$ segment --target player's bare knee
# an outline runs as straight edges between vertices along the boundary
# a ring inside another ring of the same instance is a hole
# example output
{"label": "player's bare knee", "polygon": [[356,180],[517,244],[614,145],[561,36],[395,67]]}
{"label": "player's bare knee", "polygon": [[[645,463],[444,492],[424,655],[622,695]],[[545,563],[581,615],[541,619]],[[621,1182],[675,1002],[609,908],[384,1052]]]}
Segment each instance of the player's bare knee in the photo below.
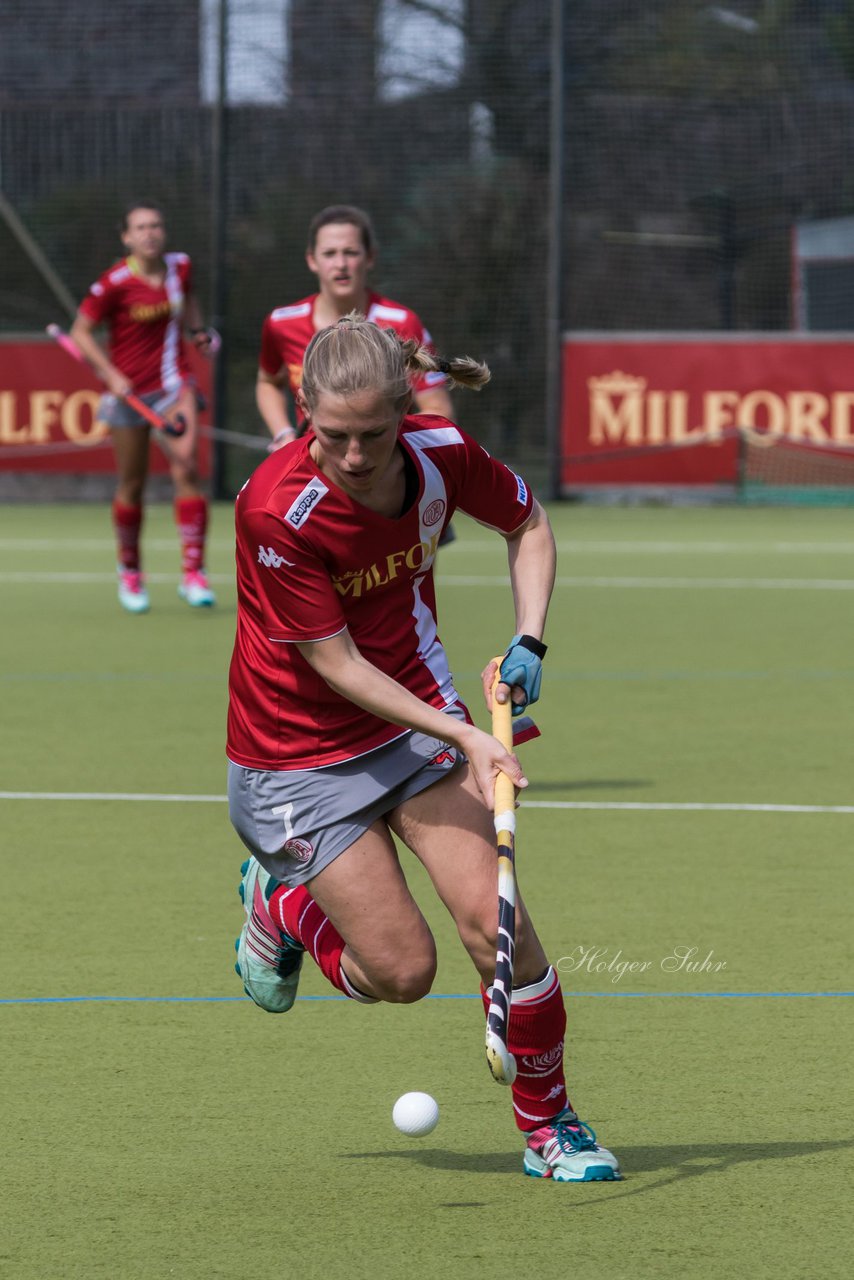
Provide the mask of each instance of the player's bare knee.
{"label": "player's bare knee", "polygon": [[436,957],[435,950],[418,956],[409,956],[401,957],[393,971],[374,981],[374,986],[384,1001],[394,1003],[414,1003],[423,998],[430,992],[436,973]]}

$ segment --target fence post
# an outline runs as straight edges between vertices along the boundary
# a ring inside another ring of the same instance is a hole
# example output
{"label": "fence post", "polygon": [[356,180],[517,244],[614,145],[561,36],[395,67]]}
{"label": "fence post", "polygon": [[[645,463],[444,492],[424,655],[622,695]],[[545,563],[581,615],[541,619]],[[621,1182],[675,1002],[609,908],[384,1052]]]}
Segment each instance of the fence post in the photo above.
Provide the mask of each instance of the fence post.
{"label": "fence post", "polygon": [[564,95],[564,39],[563,0],[552,0],[551,11],[549,194],[548,240],[546,294],[546,420],[547,464],[549,469],[548,496],[552,499],[559,498],[561,489],[561,406],[563,243]]}

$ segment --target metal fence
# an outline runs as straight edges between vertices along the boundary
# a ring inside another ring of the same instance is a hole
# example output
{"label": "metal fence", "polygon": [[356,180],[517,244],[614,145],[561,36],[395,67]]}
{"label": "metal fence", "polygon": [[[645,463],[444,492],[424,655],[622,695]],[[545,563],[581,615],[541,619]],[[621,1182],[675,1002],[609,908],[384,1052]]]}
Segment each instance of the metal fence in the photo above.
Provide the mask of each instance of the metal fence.
{"label": "metal fence", "polygon": [[[494,380],[480,396],[457,394],[459,420],[491,450],[545,477],[552,473],[557,387],[555,357],[561,329],[786,329],[793,324],[791,233],[799,222],[854,214],[854,176],[849,160],[854,129],[854,6],[847,0],[735,0],[727,6],[666,0],[339,0],[205,0],[181,5],[100,0],[5,0],[0,21],[0,329],[39,330],[118,256],[117,215],[130,198],[151,198],[167,210],[171,245],[192,254],[206,307],[225,337],[219,392],[218,491],[234,492],[258,457],[230,437],[263,434],[252,394],[264,314],[312,291],[304,256],[307,223],[326,203],[356,203],[371,212],[381,243],[374,285],[418,311],[445,353],[471,353],[490,362]],[[839,297],[839,327],[846,327],[850,299]]]}

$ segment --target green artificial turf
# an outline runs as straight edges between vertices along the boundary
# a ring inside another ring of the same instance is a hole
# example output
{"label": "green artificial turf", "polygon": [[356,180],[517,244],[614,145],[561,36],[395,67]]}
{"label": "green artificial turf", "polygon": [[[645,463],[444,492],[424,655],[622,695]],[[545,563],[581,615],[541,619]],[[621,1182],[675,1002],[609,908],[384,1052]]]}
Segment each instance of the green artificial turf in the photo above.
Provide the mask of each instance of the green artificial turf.
{"label": "green artificial turf", "polygon": [[[567,1072],[575,1105],[624,1163],[623,1184],[557,1185],[524,1177],[508,1094],[488,1078],[475,976],[421,870],[406,856],[406,871],[440,945],[436,997],[414,1006],[363,1008],[337,998],[308,962],[294,1011],[273,1018],[240,997],[232,946],[243,919],[236,891],[242,851],[223,804],[227,668],[234,628],[230,509],[216,508],[210,559],[219,606],[193,612],[177,598],[177,551],[168,508],[149,510],[145,538],[153,611],[134,618],[118,609],[107,510],[86,506],[7,506],[0,514],[2,736],[0,1002],[0,1273],[5,1280],[318,1277],[581,1275],[588,1279],[847,1276],[852,1149],[852,813],[828,811],[854,804],[850,765],[854,532],[846,511],[553,507],[560,552],[537,740],[521,750],[531,784],[518,818],[520,885],[568,996]],[[511,637],[513,618],[500,539],[457,517],[458,542],[440,553],[440,627],[462,692],[479,714],[478,671]],[[442,1108],[439,1127],[425,1139],[405,1139],[390,1124],[393,1101],[411,1088],[432,1092]],[[773,806],[765,811],[709,810],[707,804]],[[604,806],[695,804],[695,809],[608,808]],[[779,812],[778,805],[817,807],[823,812]]]}

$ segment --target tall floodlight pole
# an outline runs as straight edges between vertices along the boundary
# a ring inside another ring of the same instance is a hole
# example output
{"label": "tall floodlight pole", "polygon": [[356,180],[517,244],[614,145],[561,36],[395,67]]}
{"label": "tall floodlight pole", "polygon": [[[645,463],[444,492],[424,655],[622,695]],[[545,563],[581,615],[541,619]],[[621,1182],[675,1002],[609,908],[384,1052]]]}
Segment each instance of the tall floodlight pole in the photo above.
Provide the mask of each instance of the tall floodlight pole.
{"label": "tall floodlight pole", "polygon": [[549,195],[546,307],[547,354],[546,359],[546,431],[548,464],[550,473],[548,491],[551,498],[559,498],[561,490],[562,323],[563,235],[564,107],[564,0],[551,0]]}
{"label": "tall floodlight pole", "polygon": [[[229,337],[227,329],[227,280],[226,265],[227,243],[228,139],[228,46],[229,12],[228,0],[218,0],[217,15],[216,92],[213,105],[211,143],[211,236],[210,303],[211,324],[223,335],[223,346],[214,368],[214,428],[221,431],[225,424],[227,392],[227,362],[229,351]],[[221,438],[215,437],[213,451],[213,493],[216,498],[224,496],[225,447]]]}

